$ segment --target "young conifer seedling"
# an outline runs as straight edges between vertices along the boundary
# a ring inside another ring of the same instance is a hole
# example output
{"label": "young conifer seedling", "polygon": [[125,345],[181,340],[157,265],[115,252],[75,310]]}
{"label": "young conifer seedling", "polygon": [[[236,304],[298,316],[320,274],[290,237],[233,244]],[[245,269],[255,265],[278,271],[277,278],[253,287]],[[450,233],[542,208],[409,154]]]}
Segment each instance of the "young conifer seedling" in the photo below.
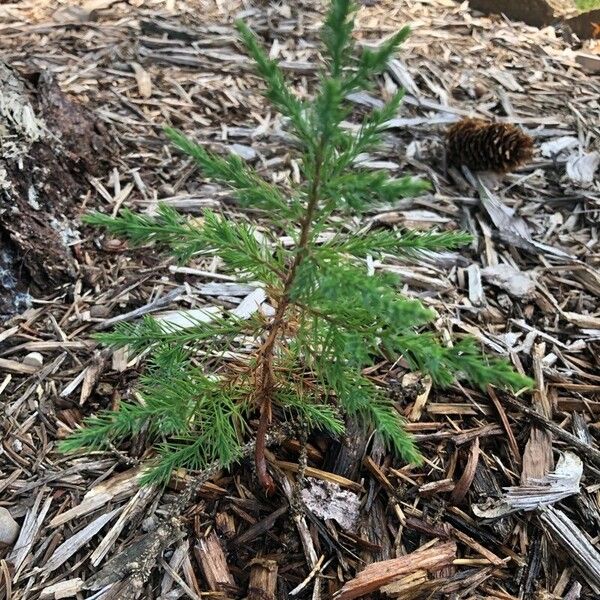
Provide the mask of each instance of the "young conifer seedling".
{"label": "young conifer seedling", "polygon": [[[283,115],[296,142],[303,181],[299,186],[281,188],[261,177],[237,156],[217,156],[171,127],[165,132],[179,149],[194,159],[204,176],[231,189],[241,206],[262,210],[268,233],[209,211],[193,222],[163,204],[154,218],[124,210],[115,218],[96,213],[86,220],[138,245],[153,243],[168,250],[182,261],[217,255],[238,281],[257,282],[265,291],[275,313],[241,320],[227,313],[180,328],[148,317],[96,337],[106,345],[148,355],[148,365],[139,385],[140,401],[123,402],[117,411],[107,411],[92,417],[61,446],[65,450],[105,447],[109,443],[117,444],[143,431],[155,445],[155,457],[149,465],[146,481],[166,482],[174,468],[201,470],[218,461],[225,467],[238,459],[252,419],[257,418],[255,457],[258,479],[268,492],[274,488],[265,460],[265,438],[272,420],[294,418],[308,429],[322,429],[339,436],[344,430],[344,415],[361,419],[405,462],[419,463],[419,453],[403,426],[403,419],[381,386],[368,375],[369,368],[382,359],[403,359],[413,369],[430,376],[435,385],[445,387],[462,377],[484,390],[489,384],[512,389],[530,386],[530,381],[513,370],[507,362],[481,354],[475,341],[466,337],[447,345],[426,329],[435,314],[418,301],[401,296],[395,277],[368,273],[364,257],[388,254],[407,256],[456,248],[468,243],[469,236],[461,233],[376,230],[351,232],[337,216],[421,193],[428,185],[411,177],[393,178],[355,166],[359,155],[376,147],[386,123],[398,112],[402,92],[371,113],[355,131],[344,126],[351,112],[348,96],[369,86],[370,80],[382,72],[409,32],[406,27],[376,48],[355,52],[352,35],[355,8],[351,0],[332,0],[322,31],[324,65],[313,101],[302,102],[287,85],[279,66],[267,56],[254,33],[242,22],[236,23],[240,36],[266,86],[266,96]],[[250,358],[242,361],[233,350],[250,338],[256,342]],[[293,239],[293,246],[281,244],[283,235]]]}

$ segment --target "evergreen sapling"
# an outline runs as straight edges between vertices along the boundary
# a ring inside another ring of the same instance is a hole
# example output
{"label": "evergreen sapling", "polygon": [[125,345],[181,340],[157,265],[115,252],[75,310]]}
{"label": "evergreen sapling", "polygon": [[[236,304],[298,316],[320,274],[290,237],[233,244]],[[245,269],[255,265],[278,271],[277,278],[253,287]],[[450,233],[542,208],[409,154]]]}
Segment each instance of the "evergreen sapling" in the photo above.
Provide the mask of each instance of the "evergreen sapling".
{"label": "evergreen sapling", "polygon": [[[300,101],[287,84],[277,63],[268,58],[254,33],[242,22],[236,23],[239,34],[266,86],[266,97],[286,119],[298,147],[303,183],[294,189],[279,187],[265,180],[235,155],[224,157],[210,152],[175,129],[167,128],[165,133],[180,150],[194,159],[204,176],[231,189],[240,206],[260,210],[272,233],[258,235],[255,228],[206,210],[200,225],[163,204],[153,217],[124,210],[114,218],[96,212],[85,220],[137,245],[156,244],[182,261],[217,255],[238,280],[257,282],[265,288],[275,315],[238,319],[227,312],[209,321],[192,321],[187,328],[169,326],[150,317],[96,336],[103,344],[149,355],[147,368],[139,383],[139,401],[122,402],[117,411],[106,411],[87,419],[84,425],[62,443],[63,450],[107,447],[144,432],[156,448],[145,477],[146,481],[166,483],[174,469],[203,470],[217,461],[226,467],[238,459],[245,439],[250,434],[249,420],[257,417],[255,460],[259,481],[268,492],[275,488],[265,460],[265,439],[273,419],[294,419],[309,429],[322,429],[338,437],[344,432],[344,416],[356,417],[369,427],[405,462],[418,463],[421,456],[403,426],[403,419],[381,385],[367,373],[379,360],[403,358],[410,368],[430,377],[435,385],[445,388],[461,377],[483,389],[490,385],[516,390],[530,386],[530,380],[516,373],[506,361],[482,355],[473,339],[463,338],[447,345],[426,329],[435,314],[418,301],[401,296],[395,277],[379,274],[368,276],[364,258],[389,254],[412,257],[424,252],[457,249],[471,240],[464,233],[369,230],[350,232],[334,214],[356,214],[375,204],[417,195],[429,187],[413,177],[393,178],[355,166],[358,155],[376,148],[386,124],[398,111],[403,95],[399,92],[381,108],[373,111],[354,133],[342,125],[350,115],[349,94],[368,88],[371,80],[383,71],[410,31],[406,27],[376,48],[355,52],[352,36],[355,8],[351,0],[332,0],[322,31],[324,65],[313,101]],[[256,342],[249,360],[233,359],[230,351],[249,338]],[[293,247],[285,247],[280,240],[283,235],[293,238]]]}

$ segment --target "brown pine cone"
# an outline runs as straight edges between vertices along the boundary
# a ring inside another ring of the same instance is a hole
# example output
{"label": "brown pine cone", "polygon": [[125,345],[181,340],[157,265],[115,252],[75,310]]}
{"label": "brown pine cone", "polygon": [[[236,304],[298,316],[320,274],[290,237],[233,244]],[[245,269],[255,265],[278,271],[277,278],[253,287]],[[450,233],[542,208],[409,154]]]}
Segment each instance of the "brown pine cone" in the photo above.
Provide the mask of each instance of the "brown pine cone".
{"label": "brown pine cone", "polygon": [[504,173],[511,171],[529,161],[533,153],[533,139],[516,126],[510,124],[486,122],[480,119],[466,118],[451,126],[447,133],[446,142],[448,161],[458,167],[464,165],[475,171],[490,170]]}

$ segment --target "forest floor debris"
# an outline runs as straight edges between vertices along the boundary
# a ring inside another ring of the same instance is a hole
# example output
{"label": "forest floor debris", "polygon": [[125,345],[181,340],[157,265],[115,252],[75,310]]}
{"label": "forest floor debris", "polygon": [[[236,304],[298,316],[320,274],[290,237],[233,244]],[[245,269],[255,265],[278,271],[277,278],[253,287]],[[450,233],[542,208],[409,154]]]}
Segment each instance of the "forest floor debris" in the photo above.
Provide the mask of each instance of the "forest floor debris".
{"label": "forest floor debris", "polygon": [[[539,596],[595,599],[599,588],[598,539],[589,530],[600,525],[599,370],[600,331],[598,229],[600,187],[596,157],[600,149],[600,81],[582,68],[578,54],[599,55],[595,41],[580,45],[552,28],[540,29],[494,17],[475,17],[464,4],[447,0],[362,2],[357,29],[361,43],[377,43],[408,22],[415,32],[374,90],[354,97],[357,111],[376,105],[402,85],[408,92],[402,111],[390,124],[384,150],[362,160],[371,167],[426,177],[434,184],[431,194],[399,202],[365,216],[365,222],[377,227],[464,228],[476,237],[471,248],[410,263],[391,257],[369,266],[402,274],[404,290],[437,310],[439,335],[469,333],[536,379],[539,391],[530,399],[483,393],[458,385],[443,393],[408,375],[405,363],[382,364],[373,375],[385,380],[425,455],[425,465],[414,469],[398,463],[351,423],[344,445],[320,436],[282,435],[268,457],[281,492],[269,500],[262,495],[247,458],[228,473],[216,468],[197,481],[194,473],[178,473],[166,491],[139,487],[144,439],[132,439],[129,447],[78,457],[58,455],[54,444],[86,416],[133,395],[141,358],[97,349],[90,334],[145,314],[182,319],[187,311],[267,309],[260,289],[241,286],[212,261],[183,268],[150,251],[130,251],[124,243],[82,226],[77,217],[96,206],[115,214],[122,206],[152,212],[160,200],[193,215],[209,206],[242,220],[261,216],[240,211],[227,193],[202,179],[190,162],[181,163],[161,134],[164,122],[171,122],[214,150],[236,153],[257,165],[266,178],[294,181],[298,168],[286,145],[285,125],[269,111],[237,41],[232,19],[242,14],[264,39],[302,96],[309,93],[317,75],[316,33],[321,17],[313,2],[267,3],[159,0],[0,3],[0,59],[24,73],[48,69],[63,92],[92,111],[100,128],[115,147],[79,197],[69,197],[68,225],[81,236],[70,245],[74,281],[45,297],[33,297],[32,307],[5,324],[0,336],[0,386],[3,430],[0,457],[0,502],[18,526],[0,547],[0,594],[16,599],[91,597],[197,598],[216,589],[222,596],[252,598],[258,584],[275,597],[348,598],[378,590],[390,598],[415,598],[435,592],[442,597],[535,598]],[[449,166],[443,143],[446,127],[465,115],[522,126],[536,142],[534,160],[511,175],[471,174]],[[489,518],[483,506],[526,494],[526,510],[539,491],[540,507]],[[348,530],[335,518],[347,498],[349,519],[359,503],[357,526]],[[323,492],[337,501],[326,513],[318,507]],[[566,456],[572,468],[563,479]]]}

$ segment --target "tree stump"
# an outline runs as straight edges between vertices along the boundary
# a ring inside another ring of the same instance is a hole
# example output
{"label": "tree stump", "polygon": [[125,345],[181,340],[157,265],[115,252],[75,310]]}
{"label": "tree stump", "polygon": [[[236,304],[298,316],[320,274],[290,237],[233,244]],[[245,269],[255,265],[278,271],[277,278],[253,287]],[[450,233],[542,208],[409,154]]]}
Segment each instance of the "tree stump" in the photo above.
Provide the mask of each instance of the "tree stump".
{"label": "tree stump", "polygon": [[74,279],[79,269],[71,248],[79,239],[73,219],[79,215],[80,197],[86,188],[88,175],[97,173],[104,143],[94,127],[94,119],[88,110],[66,97],[48,72],[23,77],[0,60],[0,319],[27,307],[29,288],[36,294],[46,293]]}

